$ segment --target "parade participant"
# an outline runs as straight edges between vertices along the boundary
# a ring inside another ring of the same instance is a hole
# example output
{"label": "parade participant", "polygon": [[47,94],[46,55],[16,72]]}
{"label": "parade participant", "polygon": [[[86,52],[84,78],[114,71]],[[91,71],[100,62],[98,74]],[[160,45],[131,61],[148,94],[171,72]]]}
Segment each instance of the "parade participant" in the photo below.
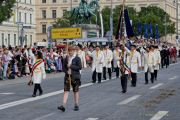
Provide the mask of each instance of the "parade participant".
{"label": "parade participant", "polygon": [[119,78],[119,74],[120,68],[119,70],[120,66],[120,63],[119,62],[121,53],[121,49],[120,51],[119,46],[116,46],[115,50],[113,52],[113,58],[114,66],[116,74],[116,78]]}
{"label": "parade participant", "polygon": [[104,56],[102,51],[100,50],[100,46],[97,45],[96,48],[97,49],[92,52],[93,53],[89,52],[88,53],[92,58],[93,59],[92,64],[92,73],[93,71],[92,80],[93,80],[92,83],[96,83],[96,74],[98,74],[98,83],[101,83],[101,80],[103,69]]}
{"label": "parade participant", "polygon": [[154,83],[154,70],[155,62],[155,58],[153,50],[153,47],[151,46],[146,48],[146,52],[144,52],[144,59],[142,63],[142,64],[144,68],[145,76],[145,84],[148,84],[148,74],[150,71],[151,75],[151,82]]}
{"label": "parade participant", "polygon": [[131,73],[130,68],[130,50],[127,48],[123,46],[121,46],[121,48],[123,52],[120,56],[119,65],[120,63],[119,67],[120,66],[121,75],[121,79],[122,93],[126,93],[127,91],[127,85],[128,77]]}
{"label": "parade participant", "polygon": [[43,57],[41,52],[39,51],[37,51],[36,56],[35,54],[36,60],[32,68],[32,74],[31,72],[32,79],[34,86],[34,91],[32,97],[36,97],[36,93],[38,89],[39,91],[39,95],[42,95],[43,93],[43,91],[40,84],[41,84],[42,80],[46,78],[46,75],[44,63],[42,57]]}
{"label": "parade participant", "polygon": [[82,67],[85,68],[87,67],[86,62],[85,53],[82,49],[82,45],[78,44],[77,47],[77,52],[76,50],[78,57],[80,57],[82,63]]}
{"label": "parade participant", "polygon": [[79,110],[79,87],[81,84],[80,78],[81,78],[80,70],[82,69],[81,59],[75,54],[73,53],[75,53],[75,49],[73,47],[69,47],[68,52],[68,54],[65,59],[63,65],[63,71],[65,72],[64,83],[64,92],[63,101],[63,105],[62,105],[57,108],[63,112],[65,112],[65,108],[68,98],[69,92],[71,87],[71,85],[74,93],[74,110],[77,111]]}
{"label": "parade participant", "polygon": [[132,87],[136,87],[137,77],[138,68],[141,69],[141,60],[140,53],[136,51],[136,46],[135,45],[131,45],[130,61],[131,76],[132,78],[131,85]]}
{"label": "parade participant", "polygon": [[157,77],[158,71],[160,67],[161,59],[160,52],[157,45],[155,46],[154,47],[155,51],[154,49],[155,61],[154,74],[154,79],[157,80]]}
{"label": "parade participant", "polygon": [[110,80],[112,75],[111,74],[111,70],[112,66],[111,62],[113,58],[113,54],[111,50],[109,49],[109,45],[106,45],[104,51],[103,52],[104,56],[103,69],[103,77],[105,81],[106,79],[106,70],[108,70],[109,78]]}

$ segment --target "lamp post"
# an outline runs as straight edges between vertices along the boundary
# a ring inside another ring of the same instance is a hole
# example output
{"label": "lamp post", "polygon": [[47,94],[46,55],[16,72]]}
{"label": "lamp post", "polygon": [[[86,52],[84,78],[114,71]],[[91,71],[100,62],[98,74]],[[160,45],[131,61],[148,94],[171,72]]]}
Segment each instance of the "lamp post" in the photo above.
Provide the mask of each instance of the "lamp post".
{"label": "lamp post", "polygon": [[178,25],[179,17],[178,19],[179,15],[178,17],[179,11],[178,13],[179,7],[178,9],[179,5],[179,0],[176,0],[176,36],[177,44],[179,39],[178,29]]}
{"label": "lamp post", "polygon": [[165,42],[167,42],[167,8],[166,4],[167,4],[166,0],[165,1]]}

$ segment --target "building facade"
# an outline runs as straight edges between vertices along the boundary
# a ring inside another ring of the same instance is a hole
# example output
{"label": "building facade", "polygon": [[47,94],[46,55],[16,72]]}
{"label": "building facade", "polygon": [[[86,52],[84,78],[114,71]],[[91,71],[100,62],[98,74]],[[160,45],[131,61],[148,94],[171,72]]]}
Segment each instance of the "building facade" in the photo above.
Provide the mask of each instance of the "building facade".
{"label": "building facade", "polygon": [[[37,41],[47,41],[47,28],[53,25],[57,17],[62,17],[63,13],[64,12],[71,9],[79,4],[80,0],[36,0],[36,19],[37,25],[36,29]],[[176,22],[176,0],[126,0],[126,3],[125,3],[127,6],[135,8],[138,11],[140,11],[142,7],[153,6],[157,6],[165,10],[170,16],[172,21],[175,22]],[[101,9],[106,6],[110,7],[112,2],[112,6],[115,7],[121,4],[123,0],[101,0],[99,1]],[[86,1],[90,1],[92,0],[88,0]],[[179,16],[180,18],[180,14],[179,12]]]}
{"label": "building facade", "polygon": [[13,16],[8,20],[4,22],[0,25],[0,46],[4,45],[7,46],[11,45],[12,46],[27,45],[29,46],[33,44],[33,43],[36,39],[35,29],[36,25],[35,16],[35,0],[17,0],[13,8]]}

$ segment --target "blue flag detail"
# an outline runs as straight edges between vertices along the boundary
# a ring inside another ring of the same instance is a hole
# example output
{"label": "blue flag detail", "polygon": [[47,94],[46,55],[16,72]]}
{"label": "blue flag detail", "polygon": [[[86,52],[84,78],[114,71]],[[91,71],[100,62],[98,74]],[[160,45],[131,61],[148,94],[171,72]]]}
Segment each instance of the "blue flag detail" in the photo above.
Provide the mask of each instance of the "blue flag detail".
{"label": "blue flag detail", "polygon": [[148,31],[148,24],[144,24],[144,38],[147,39],[149,38]]}
{"label": "blue flag detail", "polygon": [[153,38],[154,38],[153,33],[153,27],[151,23],[150,22],[150,27],[149,25],[150,31],[150,37]]}
{"label": "blue flag detail", "polygon": [[159,41],[160,35],[159,36],[158,24],[156,24],[156,36],[155,37],[157,41]]}
{"label": "blue flag detail", "polygon": [[126,31],[128,38],[133,37],[134,37],[134,32],[131,24],[130,21],[128,13],[128,11],[126,8],[124,11],[124,16],[126,28]]}

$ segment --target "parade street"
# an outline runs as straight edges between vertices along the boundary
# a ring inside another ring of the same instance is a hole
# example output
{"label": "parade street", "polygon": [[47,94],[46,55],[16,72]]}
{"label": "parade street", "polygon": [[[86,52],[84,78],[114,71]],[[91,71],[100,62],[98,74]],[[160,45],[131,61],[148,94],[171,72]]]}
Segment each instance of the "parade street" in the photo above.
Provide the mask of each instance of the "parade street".
{"label": "parade street", "polygon": [[179,105],[180,97],[180,64],[176,63],[168,68],[160,69],[158,80],[153,84],[144,85],[144,74],[140,73],[139,72],[138,77],[137,88],[130,87],[130,84],[128,84],[128,89],[126,94],[121,93],[121,89],[120,80],[113,77],[112,80],[108,80],[104,81],[100,84],[96,83],[96,84],[91,83],[91,74],[92,74],[90,69],[86,69],[82,71],[82,83],[80,91],[80,109],[78,112],[73,110],[73,96],[71,92],[67,107],[66,112],[61,112],[56,107],[62,104],[63,94],[63,73],[53,74],[48,75],[47,79],[43,81],[42,87],[44,91],[44,95],[33,98],[31,97],[33,89],[33,87],[26,86],[29,79],[23,80],[24,79],[14,80],[0,81],[0,120],[180,120],[180,113],[179,115],[180,108],[180,103]]}

